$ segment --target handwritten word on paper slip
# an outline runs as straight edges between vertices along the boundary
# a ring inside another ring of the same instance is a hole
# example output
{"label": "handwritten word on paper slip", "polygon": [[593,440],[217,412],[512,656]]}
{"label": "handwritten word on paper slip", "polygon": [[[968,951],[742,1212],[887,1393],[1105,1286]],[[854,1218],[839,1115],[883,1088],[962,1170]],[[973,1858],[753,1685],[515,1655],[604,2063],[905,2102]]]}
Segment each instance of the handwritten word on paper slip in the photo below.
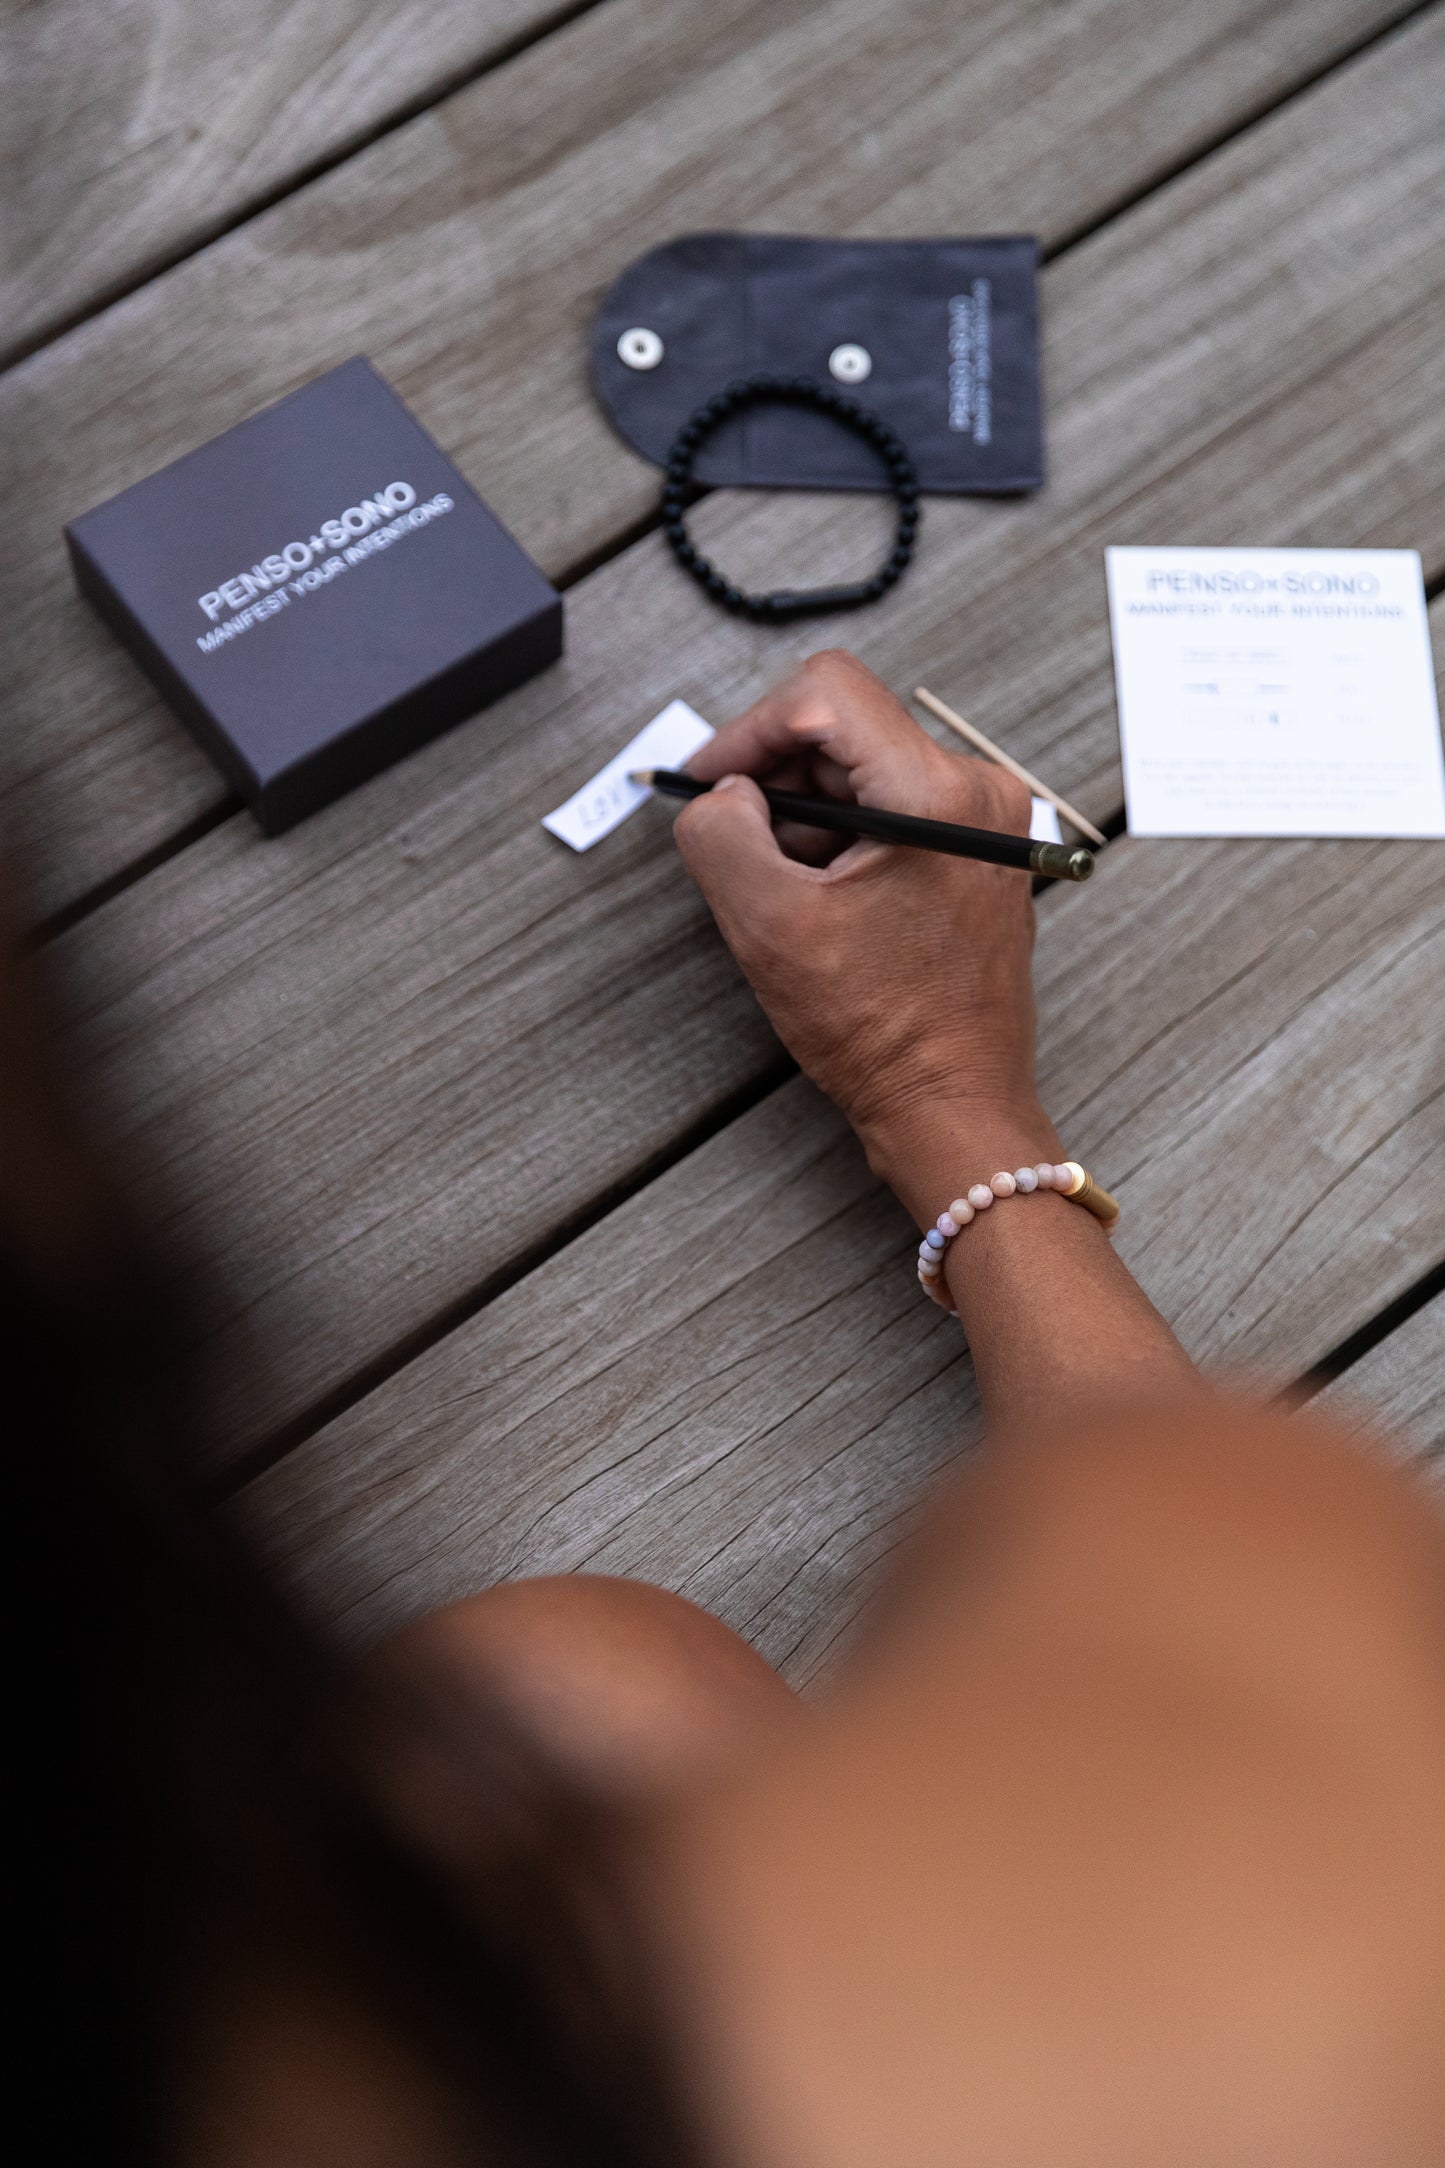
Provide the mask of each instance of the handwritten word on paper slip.
{"label": "handwritten word on paper slip", "polygon": [[544,818],[542,826],[576,851],[584,851],[607,835],[652,795],[650,790],[629,781],[629,771],[639,768],[680,768],[715,732],[684,700],[674,699],[595,776],[561,806]]}
{"label": "handwritten word on paper slip", "polygon": [[[715,732],[684,700],[675,699],[635,736],[612,761],[560,807],[545,817],[541,825],[576,851],[586,850],[614,829],[653,794],[629,780],[630,770],[641,768],[680,768]],[[1035,841],[1061,841],[1056,810],[1046,800],[1033,798],[1030,834]]]}
{"label": "handwritten word on paper slip", "polygon": [[1140,835],[1445,836],[1445,774],[1420,560],[1413,551],[1115,547],[1106,554],[1129,829]]}

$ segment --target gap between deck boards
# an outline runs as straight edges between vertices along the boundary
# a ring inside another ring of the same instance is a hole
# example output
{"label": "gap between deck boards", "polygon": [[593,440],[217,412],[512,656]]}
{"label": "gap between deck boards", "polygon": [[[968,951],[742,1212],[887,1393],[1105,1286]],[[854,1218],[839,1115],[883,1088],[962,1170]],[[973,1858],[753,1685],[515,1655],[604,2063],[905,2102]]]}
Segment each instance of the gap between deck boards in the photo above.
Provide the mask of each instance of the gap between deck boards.
{"label": "gap between deck boards", "polygon": [[[438,815],[434,806],[430,814],[424,810],[428,792],[419,788],[423,770],[417,769],[411,779],[417,786],[417,802],[408,824],[412,834],[394,840],[406,846],[402,854],[405,858],[408,849],[416,849],[431,868],[428,880],[440,877],[448,863],[440,854],[446,851],[452,831],[458,821],[467,822],[471,818],[465,802],[460,803],[442,819]],[[1056,537],[1042,557],[1042,568],[1047,573],[1054,560],[1055,551],[1066,546],[1076,548],[1083,547],[1086,541],[1092,548],[1091,536],[1099,518],[1107,513],[1107,504],[1101,509],[1095,501],[1094,482],[1087,477],[1093,473],[1091,468],[1086,473],[1087,488],[1077,481],[1072,485],[1076,499],[1081,488],[1085,491],[1081,500],[1085,508],[1093,506],[1087,520],[1080,524],[1083,517],[1077,504],[1070,514],[1067,490],[1059,517],[1066,520],[1071,519],[1077,532],[1065,536],[1062,543]],[[1160,244],[1157,233],[1147,247],[1143,243],[1133,244],[1127,249],[1115,250],[1112,274],[1119,282],[1111,307],[1117,304],[1121,294],[1126,299],[1132,290],[1130,279],[1136,284],[1140,276],[1147,280],[1152,275],[1148,267],[1154,261],[1149,248],[1157,249]],[[1224,493],[1234,502],[1248,506],[1249,498],[1247,478],[1238,472],[1239,460],[1230,461],[1215,447],[1209,453],[1214,479],[1206,493],[1207,502],[1214,503]],[[1307,451],[1310,444],[1318,448],[1321,438],[1312,421],[1317,393],[1313,379],[1306,379],[1302,387],[1298,383],[1299,372],[1296,368],[1296,390],[1292,403],[1298,411],[1297,430],[1303,433]],[[465,753],[465,748],[450,747],[443,749],[424,765],[430,778],[428,790],[434,799],[439,786],[449,806],[451,802],[451,793],[445,782],[446,776],[453,775]],[[1287,492],[1292,460],[1306,456],[1286,433],[1266,461]],[[1220,362],[1218,396],[1226,402],[1220,411],[1237,419],[1241,411],[1253,414],[1254,408],[1241,407],[1229,370]],[[1182,489],[1187,498],[1191,492],[1197,493],[1199,486],[1198,479],[1191,481],[1189,471],[1178,469],[1178,481],[1173,480],[1178,462],[1167,469],[1165,478],[1168,485],[1159,501],[1165,508]],[[319,831],[310,840],[310,848],[302,852],[301,864],[295,869],[296,877],[301,878],[307,865],[316,857],[316,871],[322,870],[329,845],[326,836]],[[668,607],[658,619],[658,624],[664,628],[661,637],[676,637],[679,626],[691,626],[693,621],[685,611],[673,612],[670,599]],[[1368,111],[1380,95],[1380,88],[1372,78],[1361,85],[1359,96],[1344,101],[1345,112],[1349,113],[1352,107]],[[1090,372],[1083,364],[1089,355],[1093,356],[1092,366],[1096,370],[1102,355],[1109,351],[1107,342],[1096,353],[1097,337],[1091,333],[1093,345],[1086,341],[1083,355],[1073,357],[1068,374],[1077,375],[1082,367],[1086,378]],[[1334,392],[1349,408],[1353,409],[1351,390],[1354,372],[1352,366],[1348,364],[1332,372],[1332,377],[1338,379],[1334,386]],[[1308,199],[1313,204],[1311,175],[1314,166],[1306,164],[1294,172],[1292,189],[1283,193]],[[1253,464],[1257,467],[1270,445],[1269,433],[1260,436],[1258,430],[1246,433],[1247,446],[1250,450]],[[232,916],[238,911],[245,913],[244,897],[249,891],[245,884],[226,889],[231,898],[227,916]],[[1206,216],[1195,244],[1196,250],[1212,251],[1217,237],[1211,240],[1213,228]],[[1169,217],[1153,220],[1154,227],[1169,229],[1169,247],[1177,252],[1182,236],[1175,232],[1172,212]],[[617,861],[617,878],[627,880],[629,865],[636,871],[637,853],[625,850]],[[540,761],[543,767],[552,756],[539,747],[534,761],[530,752],[527,758],[533,762],[526,772],[530,775],[529,791],[537,787],[536,763]],[[611,598],[610,606],[614,611],[626,590],[618,587],[609,572],[602,584]],[[499,790],[506,801],[506,778],[512,771],[503,761],[495,772],[493,797]],[[515,805],[492,806],[490,817],[493,827],[498,814],[504,815],[503,826],[511,819],[521,801],[520,797]],[[1131,487],[1142,488],[1146,480],[1151,488],[1159,487],[1159,476],[1148,470],[1141,470],[1140,476],[1131,478]],[[285,916],[278,910],[269,924],[269,938],[274,938],[284,930]],[[1090,297],[1096,297],[1097,275],[1085,267],[1081,274]],[[1409,63],[1403,57],[1394,65],[1394,81],[1398,84],[1401,78],[1409,76]],[[615,720],[603,715],[593,719],[593,730],[615,727]],[[1273,176],[1278,169],[1267,159],[1257,159],[1252,162]],[[1399,366],[1410,360],[1415,350],[1406,338]],[[1204,197],[1207,206],[1215,201],[1215,192],[1206,185],[1196,192]],[[1379,146],[1370,130],[1366,134],[1372,146],[1370,158],[1378,163]],[[1171,410],[1165,404],[1156,418],[1155,428],[1162,428]],[[633,569],[636,576],[633,584],[646,579],[649,568],[640,566]],[[712,643],[715,629],[710,622],[702,629],[705,642]],[[446,1079],[440,1077],[429,1079],[430,1087],[440,1092]],[[1078,434],[1079,424],[1075,421],[1066,433],[1071,441]],[[1206,292],[1201,298],[1200,305],[1207,308],[1212,305],[1210,295]],[[239,870],[228,865],[231,854],[219,854],[225,858],[229,876]],[[1293,137],[1307,137],[1307,131],[1295,129],[1290,132]],[[669,903],[663,922],[670,925],[672,908]],[[1067,620],[1062,620],[1059,628],[1060,638],[1067,629]],[[1329,154],[1337,160],[1347,144]],[[1091,298],[1090,307],[1103,306],[1102,302]],[[467,847],[469,854],[478,846],[470,840]],[[1070,635],[1069,652],[1073,653],[1076,644]],[[728,1015],[736,1019],[736,1008],[728,1008]],[[1388,69],[1384,85],[1388,89],[1391,79]],[[1391,171],[1395,173],[1399,160],[1391,162]],[[998,544],[996,538],[990,545],[997,554]],[[1126,278],[1120,268],[1121,264],[1130,271]],[[1397,178],[1393,183],[1397,188],[1405,184]],[[348,1375],[354,1378],[357,1374],[354,1365]],[[1305,230],[1313,236],[1315,227],[1309,226]],[[1323,297],[1317,297],[1317,306],[1323,306]],[[1278,375],[1278,362],[1270,382]],[[1096,658],[1101,672],[1103,668],[1103,660]],[[1101,252],[1109,262],[1109,250]],[[379,862],[372,869],[374,873],[380,870]],[[598,596],[598,607],[602,606],[603,597]],[[390,1140],[387,1148],[394,1148],[394,1140]],[[1245,278],[1247,267],[1238,274]],[[1272,177],[1270,187],[1275,189],[1276,183]],[[666,627],[672,627],[671,636],[666,633]],[[405,777],[401,791],[405,798]],[[1231,398],[1236,402],[1232,406],[1227,403]],[[698,616],[704,615],[699,605]],[[1252,377],[1242,381],[1254,382]],[[1334,289],[1326,288],[1326,295]],[[472,1281],[473,1292],[477,1283]],[[1311,209],[1310,218],[1316,215]],[[374,977],[367,983],[375,983]],[[489,840],[487,848],[493,847]]]}
{"label": "gap between deck boards", "polygon": [[[1316,86],[1355,63],[1418,16],[1430,13],[1439,0],[1415,0],[1329,55],[1281,91],[1231,119],[1183,159],[1157,169],[1144,185],[1127,188],[1073,231],[1056,237],[1043,253],[1051,264],[1162,188],[1216,154],[1221,146],[1236,142]],[[42,938],[69,927],[150,874],[228,816],[229,800],[222,799],[191,819],[49,915],[43,923]],[[628,548],[657,523],[650,513],[621,523],[604,541],[580,555],[561,575],[569,587]],[[550,29],[542,27],[463,74],[449,96],[545,41]],[[364,139],[367,145],[375,144],[439,102],[433,99],[399,112]],[[584,4],[563,9],[549,23],[554,30],[590,12],[601,0],[584,0]],[[360,153],[357,148],[321,162],[316,171],[330,174]],[[267,201],[280,202],[301,191],[301,181],[294,181]],[[228,233],[257,214],[255,210],[225,226]]]}
{"label": "gap between deck boards", "polygon": [[496,40],[482,52],[442,74],[412,95],[308,160],[268,187],[260,188],[208,222],[198,224],[181,239],[137,260],[127,271],[74,306],[39,324],[9,346],[0,346],[0,374],[26,360],[184,262],[484,78],[581,17],[607,4],[607,0],[561,0],[546,16]]}
{"label": "gap between deck boards", "polygon": [[[535,1246],[523,1259],[500,1270],[434,1319],[288,1424],[285,1429],[223,1471],[214,1485],[217,1496],[231,1497],[270,1471],[421,1359],[434,1352],[498,1300],[548,1265],[565,1270],[568,1253],[630,1201],[641,1196],[660,1176],[677,1169],[778,1094],[798,1073],[794,1064],[783,1054],[775,1072],[769,1072],[631,1179],[591,1205],[555,1237]],[[1431,1301],[1445,1283],[1445,1262],[1441,1260],[1293,1378],[1276,1386],[1277,1398],[1301,1403],[1328,1387]],[[1127,1181],[1131,1169],[1111,1169],[1111,1180]]]}
{"label": "gap between deck boards", "polygon": [[1430,1271],[1338,1345],[1329,1355],[1312,1366],[1291,1390],[1302,1400],[1308,1400],[1340,1379],[1445,1291],[1445,1257]]}

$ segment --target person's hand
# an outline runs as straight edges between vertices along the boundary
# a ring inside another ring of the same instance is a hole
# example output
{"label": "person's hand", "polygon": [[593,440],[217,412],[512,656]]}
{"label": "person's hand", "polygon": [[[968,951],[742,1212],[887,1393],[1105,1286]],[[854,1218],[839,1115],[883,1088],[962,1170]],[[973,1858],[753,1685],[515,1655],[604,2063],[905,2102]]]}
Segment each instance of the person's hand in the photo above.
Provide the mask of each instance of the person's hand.
{"label": "person's hand", "polygon": [[929,1108],[978,1135],[1047,1158],[1057,1139],[1039,1108],[1035,1084],[1031,882],[1026,872],[792,826],[774,829],[758,784],[1027,835],[1031,793],[1003,770],[940,749],[866,666],[842,650],[811,656],[800,671],[720,731],[689,763],[690,773],[719,787],[687,805],[675,823],[678,846],[775,1028],[800,1065],[847,1114],[878,1169],[892,1178],[905,1138]]}

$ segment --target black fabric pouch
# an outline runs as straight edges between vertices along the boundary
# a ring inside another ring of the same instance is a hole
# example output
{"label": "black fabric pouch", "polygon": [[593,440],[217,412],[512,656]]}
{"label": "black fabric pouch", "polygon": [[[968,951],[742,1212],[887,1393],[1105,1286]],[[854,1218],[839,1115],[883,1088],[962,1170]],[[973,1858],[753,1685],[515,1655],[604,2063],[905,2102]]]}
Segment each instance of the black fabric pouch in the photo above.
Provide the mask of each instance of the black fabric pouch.
{"label": "black fabric pouch", "polygon": [[[734,379],[756,373],[804,376],[849,392],[888,422],[907,446],[924,490],[949,493],[1017,492],[1040,486],[1044,478],[1037,307],[1037,244],[1031,235],[957,239],[842,240],[718,232],[683,236],[646,253],[623,272],[601,304],[593,329],[591,364],[596,395],[622,438],[659,466],[690,413]],[[698,453],[695,477],[711,485],[877,489],[888,485],[869,446],[809,409],[761,404],[723,425]]]}

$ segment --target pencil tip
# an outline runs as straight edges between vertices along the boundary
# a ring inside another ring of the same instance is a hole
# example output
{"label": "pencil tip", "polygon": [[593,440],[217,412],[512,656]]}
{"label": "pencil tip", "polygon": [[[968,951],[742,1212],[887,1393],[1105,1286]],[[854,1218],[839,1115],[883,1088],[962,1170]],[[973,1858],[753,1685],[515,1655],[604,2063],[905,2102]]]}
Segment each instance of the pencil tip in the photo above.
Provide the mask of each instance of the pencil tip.
{"label": "pencil tip", "polygon": [[656,771],[652,769],[641,769],[629,772],[629,781],[636,786],[648,787],[652,785]]}

